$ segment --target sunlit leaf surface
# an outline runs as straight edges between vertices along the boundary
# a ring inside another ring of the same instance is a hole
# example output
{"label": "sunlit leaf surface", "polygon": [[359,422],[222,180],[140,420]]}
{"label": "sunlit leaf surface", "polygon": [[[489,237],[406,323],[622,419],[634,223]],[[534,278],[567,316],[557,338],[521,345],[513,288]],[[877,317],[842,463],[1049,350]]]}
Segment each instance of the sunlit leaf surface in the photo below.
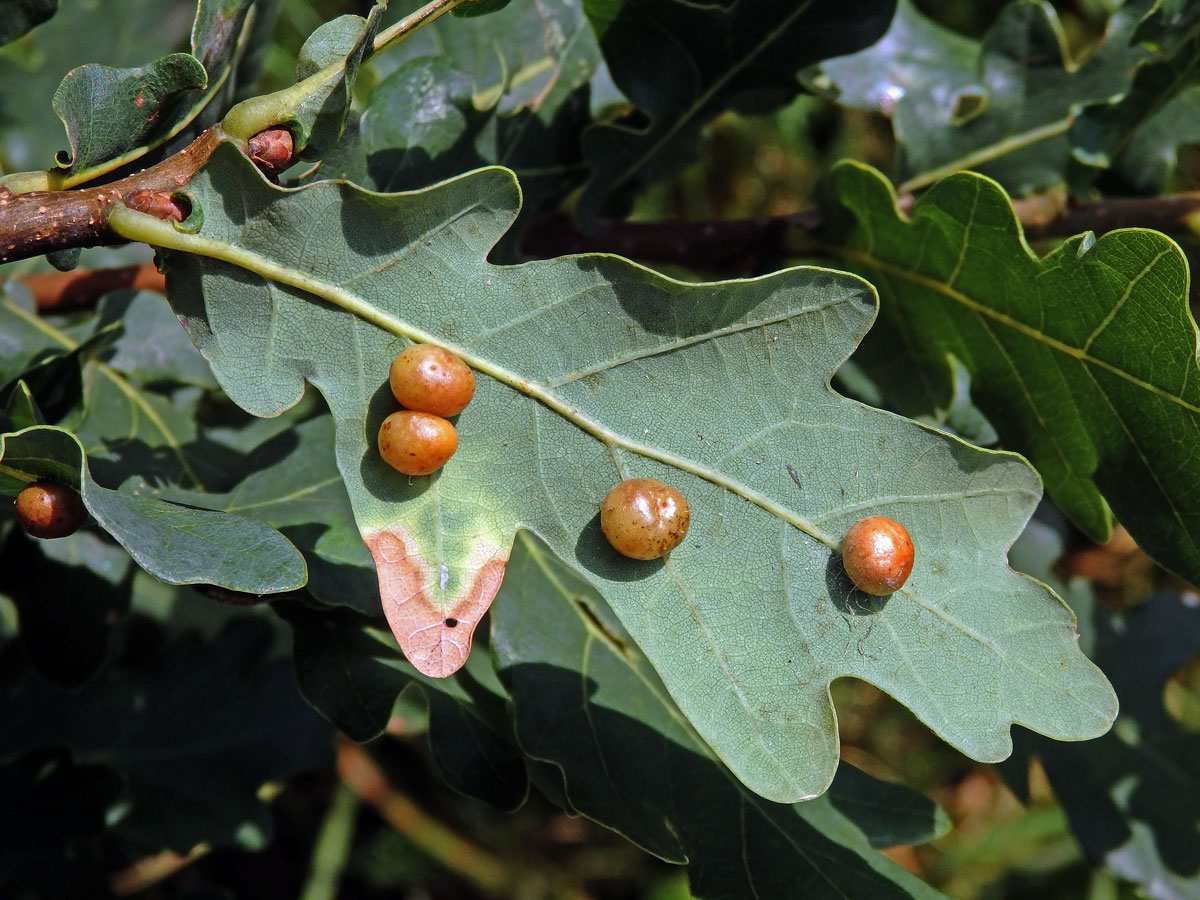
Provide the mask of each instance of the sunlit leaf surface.
{"label": "sunlit leaf surface", "polygon": [[[1006,756],[1013,720],[1056,737],[1080,738],[1103,732],[1115,711],[1108,684],[1076,649],[1072,616],[1045,588],[1010,571],[1004,557],[1039,496],[1038,482],[1019,458],[985,451],[834,395],[827,380],[872,322],[875,296],[860,279],[820,268],[796,269],[749,281],[685,286],[613,257],[572,257],[511,267],[490,266],[486,254],[517,213],[516,184],[504,170],[484,170],[425,192],[385,196],[330,182],[286,193],[270,185],[228,145],[193,185],[206,218],[201,235],[181,235],[165,223],[131,211],[119,221],[173,251],[167,262],[172,301],[231,397],[258,415],[276,415],[297,401],[310,381],[325,395],[334,416],[338,465],[379,575],[384,610],[409,659],[426,674],[447,674],[463,663],[473,629],[497,590],[516,528],[531,528],[599,587],[690,720],[726,763],[757,792],[787,801],[819,794],[831,779],[838,748],[827,684],[843,674],[865,678],[897,696],[951,743],[984,760]],[[374,446],[378,425],[396,406],[386,382],[388,363],[408,339],[443,341],[477,369],[474,403],[457,418],[461,450],[434,476],[407,479],[383,464]],[[615,482],[633,475],[655,476],[681,489],[693,507],[689,539],[666,559],[638,563],[615,555],[598,530],[598,502]],[[870,603],[846,582],[837,549],[848,525],[870,511],[905,522],[920,549],[912,579],[889,603]]]}

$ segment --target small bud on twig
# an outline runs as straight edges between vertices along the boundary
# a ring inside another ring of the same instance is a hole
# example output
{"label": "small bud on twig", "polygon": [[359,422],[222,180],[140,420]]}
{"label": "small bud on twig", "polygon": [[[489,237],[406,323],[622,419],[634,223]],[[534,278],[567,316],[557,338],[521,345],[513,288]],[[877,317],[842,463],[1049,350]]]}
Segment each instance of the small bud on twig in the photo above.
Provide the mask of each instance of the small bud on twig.
{"label": "small bud on twig", "polygon": [[145,189],[137,189],[125,196],[125,204],[130,208],[166,220],[181,222],[187,218],[188,211],[168,192]]}
{"label": "small bud on twig", "polygon": [[274,127],[262,131],[250,138],[248,145],[250,159],[269,175],[278,173],[291,164],[294,150],[294,142],[290,131],[281,127]]}

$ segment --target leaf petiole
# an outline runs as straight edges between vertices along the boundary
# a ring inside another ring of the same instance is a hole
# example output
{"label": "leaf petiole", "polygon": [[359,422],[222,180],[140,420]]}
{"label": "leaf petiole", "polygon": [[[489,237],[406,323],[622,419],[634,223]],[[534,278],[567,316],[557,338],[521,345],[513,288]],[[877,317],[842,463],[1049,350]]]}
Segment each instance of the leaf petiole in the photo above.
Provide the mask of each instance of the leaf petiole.
{"label": "leaf petiole", "polygon": [[368,58],[375,56],[411,35],[421,28],[468,0],[432,0],[425,6],[402,19],[394,25],[377,35]]}

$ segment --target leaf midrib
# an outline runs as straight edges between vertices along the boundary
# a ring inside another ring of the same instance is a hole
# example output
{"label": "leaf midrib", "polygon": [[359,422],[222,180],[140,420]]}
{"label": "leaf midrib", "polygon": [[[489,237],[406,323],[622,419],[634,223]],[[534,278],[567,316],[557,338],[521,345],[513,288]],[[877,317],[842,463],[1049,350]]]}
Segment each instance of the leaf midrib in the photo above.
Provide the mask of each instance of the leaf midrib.
{"label": "leaf midrib", "polygon": [[[1038,329],[975,300],[940,280],[886,261],[872,254],[847,247],[836,247],[836,253],[857,263],[938,293],[980,316],[1012,329],[1026,337],[1083,363],[1102,369],[1136,387],[1151,393],[1192,413],[1200,414],[1200,406],[1189,403],[1181,397],[1142,379],[1092,354],[1082,347],[1077,347],[1053,337]],[[1146,266],[1147,270],[1170,252],[1169,248],[1163,250]]]}
{"label": "leaf midrib", "polygon": [[783,506],[766,495],[711,468],[679,455],[620,435],[561,399],[548,385],[533,381],[503,367],[465,347],[454,344],[383,311],[343,288],[317,279],[266,258],[261,254],[195,234],[177,232],[171,224],[125,207],[116,207],[110,214],[109,223],[120,234],[158,246],[219,260],[318,297],[385,331],[415,342],[441,346],[458,356],[471,367],[538,401],[608,447],[621,449],[692,474],[740,496],[834,550],[840,549],[840,541],[810,520]]}

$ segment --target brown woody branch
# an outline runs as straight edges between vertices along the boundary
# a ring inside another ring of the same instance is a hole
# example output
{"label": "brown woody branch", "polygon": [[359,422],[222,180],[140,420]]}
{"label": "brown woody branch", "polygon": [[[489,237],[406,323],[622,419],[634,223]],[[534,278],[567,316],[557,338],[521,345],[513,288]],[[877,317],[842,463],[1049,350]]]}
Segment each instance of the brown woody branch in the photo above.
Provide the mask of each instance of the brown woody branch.
{"label": "brown woody branch", "polygon": [[[764,270],[773,266],[763,264],[783,257],[799,255],[797,233],[816,231],[822,224],[818,210],[810,209],[787,215],[733,220],[651,222],[600,221],[594,230],[584,232],[566,214],[554,212],[535,221],[523,235],[521,249],[528,257],[547,258],[579,252],[609,252],[648,262],[676,264],[708,272],[735,273]],[[1015,201],[1013,205],[1029,241],[1066,237],[1088,231],[1100,234],[1122,227],[1141,226],[1175,234],[1192,231],[1188,221],[1200,212],[1200,191],[1162,197],[1144,198],[1123,198],[1068,204],[1052,193]],[[899,198],[899,208],[910,213],[915,199],[907,194]]]}
{"label": "brown woody branch", "polygon": [[820,225],[820,215],[815,209],[783,216],[711,221],[630,222],[611,220],[601,221],[594,230],[585,232],[565,213],[553,212],[534,221],[522,237],[521,249],[527,255],[539,258],[550,258],[573,253],[602,252],[655,262],[676,264],[712,271],[748,271],[756,269],[766,259],[784,255],[787,236],[792,229],[811,231]]}
{"label": "brown woody branch", "polygon": [[[187,185],[206,162],[225,135],[218,126],[204,132],[186,148],[154,166],[115,182],[100,187],[61,191],[37,191],[17,193],[0,185],[0,264],[62,250],[125,242],[108,225],[108,212],[118,203],[169,220],[182,221],[189,212],[186,202],[178,199],[178,192]],[[249,138],[246,153],[270,177],[290,164],[294,150],[291,133],[286,128],[272,127]]]}
{"label": "brown woody branch", "polygon": [[[0,264],[60,250],[120,243],[124,242],[107,224],[108,212],[117,202],[139,208],[158,202],[186,186],[208,159],[222,137],[218,129],[209,129],[187,147],[155,166],[102,187],[63,191],[36,191],[17,194],[0,186]],[[166,217],[176,217],[167,210],[159,210]]]}
{"label": "brown woody branch", "polygon": [[[677,264],[709,272],[746,273],[774,268],[775,259],[798,255],[797,236],[821,228],[820,211],[809,209],[782,216],[701,222],[677,221],[651,223],[604,221],[585,233],[563,212],[552,213],[533,222],[522,238],[522,250],[531,257],[546,258],[581,252],[608,252],[650,262]],[[218,127],[205,132],[184,150],[153,167],[109,185],[88,189],[15,193],[0,186],[0,263],[38,256],[52,251],[124,242],[107,224],[107,214],[117,202],[175,221],[188,214],[172,196],[191,181],[224,136]],[[1190,221],[1200,213],[1200,191],[1163,197],[1110,199],[1069,205],[1052,192],[1013,203],[1029,240],[1063,237],[1087,231],[1101,233],[1121,227],[1139,226],[1177,233],[1191,230]],[[79,308],[104,291],[123,286],[121,277],[95,274],[95,282],[81,276],[31,286],[44,308]],[[275,126],[250,138],[246,152],[270,178],[291,163],[293,148],[290,131]],[[908,194],[898,198],[901,209],[910,211],[915,198]]]}
{"label": "brown woody branch", "polygon": [[1116,229],[1130,227],[1143,227],[1176,234],[1191,234],[1193,230],[1190,220],[1200,212],[1200,191],[1190,191],[1173,195],[1138,198],[1116,198],[1071,204],[1061,207],[1057,215],[1049,219],[1039,219],[1033,206],[1035,198],[1014,202],[1025,229],[1026,237],[1030,240],[1066,237],[1090,231],[1099,235]]}

